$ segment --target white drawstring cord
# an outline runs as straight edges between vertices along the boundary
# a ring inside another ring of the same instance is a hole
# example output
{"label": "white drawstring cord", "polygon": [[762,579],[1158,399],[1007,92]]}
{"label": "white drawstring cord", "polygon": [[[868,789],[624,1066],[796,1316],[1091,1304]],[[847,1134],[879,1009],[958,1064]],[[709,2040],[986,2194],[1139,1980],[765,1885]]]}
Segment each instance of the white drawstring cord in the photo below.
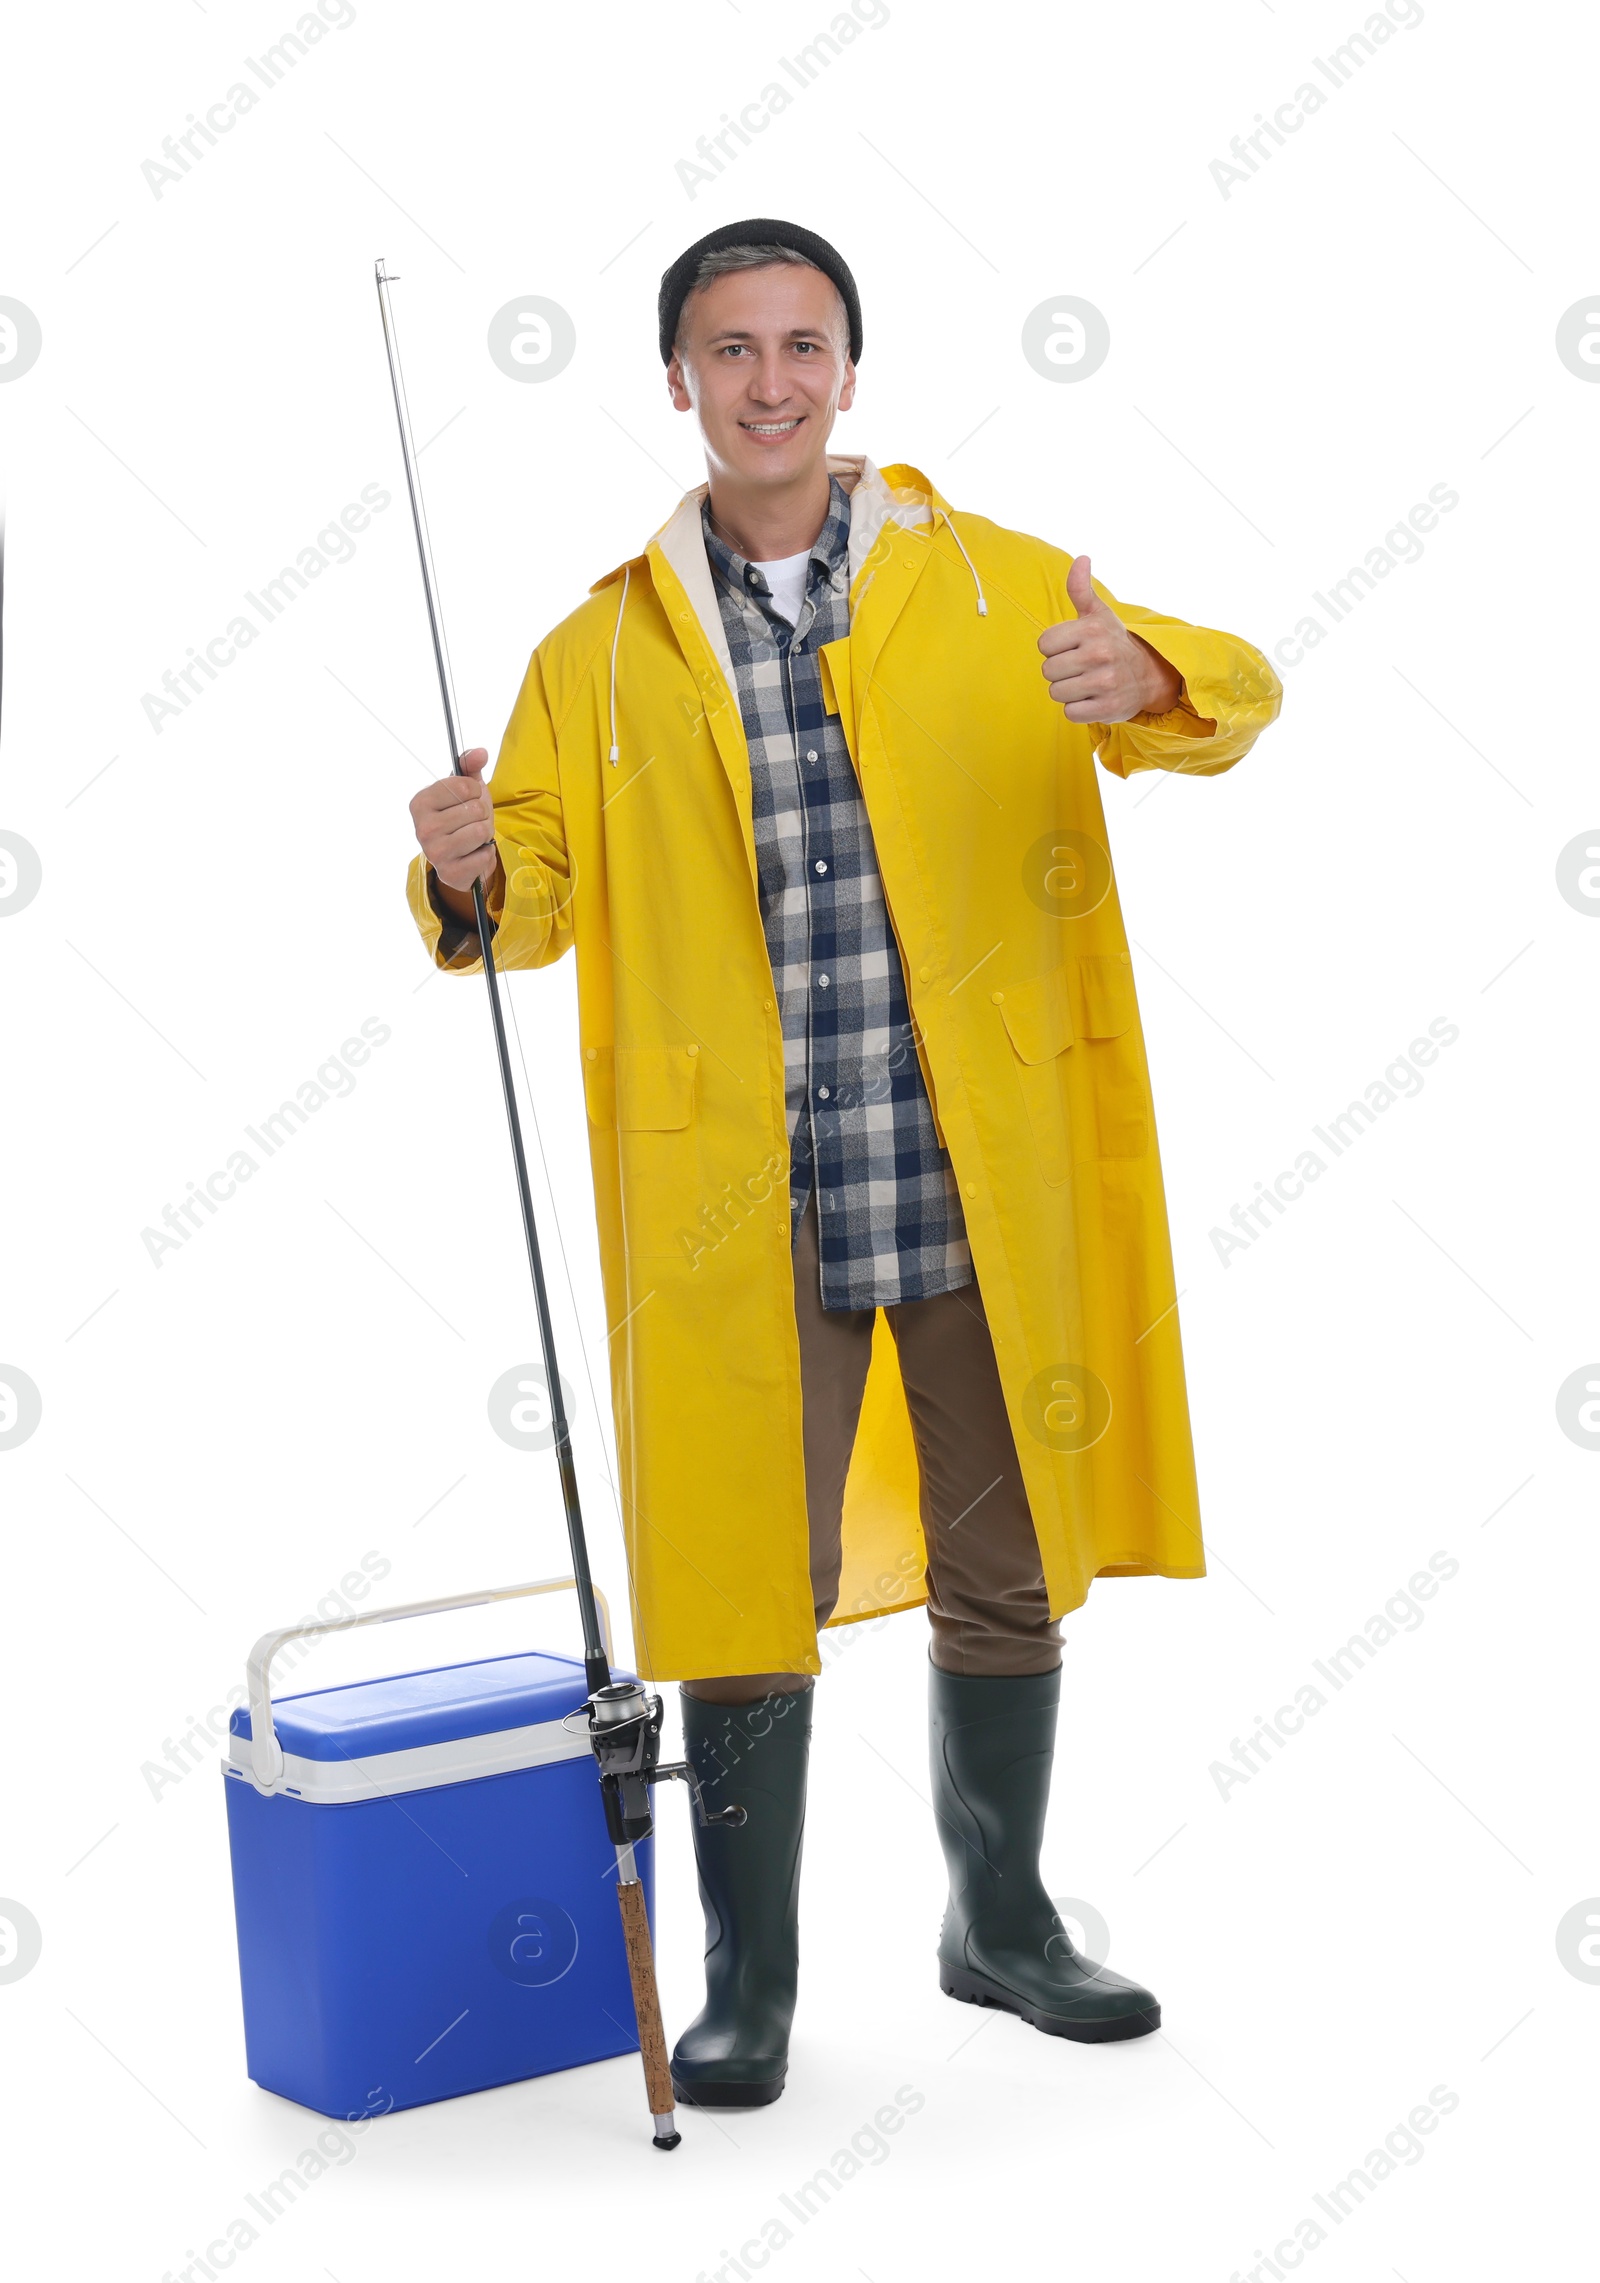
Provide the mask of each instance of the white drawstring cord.
{"label": "white drawstring cord", "polygon": [[954,525],[953,518],[946,511],[945,522],[972,575],[977,591],[977,613],[981,616],[987,616],[987,606],[980,580]]}
{"label": "white drawstring cord", "polygon": [[608,758],[611,765],[616,765],[619,759],[619,750],[616,731],[616,657],[623,610],[625,606],[631,568],[625,564],[622,590],[611,649],[610,665],[609,715],[611,740]]}

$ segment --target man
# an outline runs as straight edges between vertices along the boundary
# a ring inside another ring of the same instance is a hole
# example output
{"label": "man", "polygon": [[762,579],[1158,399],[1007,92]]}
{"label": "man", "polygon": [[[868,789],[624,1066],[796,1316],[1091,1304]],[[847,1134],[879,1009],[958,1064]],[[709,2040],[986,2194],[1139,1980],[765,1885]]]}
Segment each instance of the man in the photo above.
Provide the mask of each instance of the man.
{"label": "man", "polygon": [[852,404],[863,329],[854,278],[830,244],[797,226],[760,218],[709,232],[662,277],[658,337],[673,405],[696,417],[709,478],[534,651],[489,787],[483,749],[415,799],[410,907],[438,965],[476,967],[471,885],[482,881],[504,966],[544,966],[573,946],[635,1630],[644,1674],[681,1680],[685,1744],[711,1790],[746,1807],[744,1826],[695,1830],[708,1937],[706,2005],[672,2055],[680,2102],[751,2107],[782,2092],[796,1987],[798,1875],[818,1629],[926,1601],[930,1616],[931,1774],[952,1889],[938,1952],[943,1990],[1083,2042],[1139,2036],[1160,2023],[1155,1997],[1076,1953],[1038,1875],[1060,1684],[1060,1620],[1099,1575],[1204,1573],[1165,1210],[1143,1046],[1094,768],[1214,773],[1236,762],[1279,709],[1279,683],[1250,644],[1114,601],[1081,558],[950,507],[919,471],[826,452],[836,413]]}

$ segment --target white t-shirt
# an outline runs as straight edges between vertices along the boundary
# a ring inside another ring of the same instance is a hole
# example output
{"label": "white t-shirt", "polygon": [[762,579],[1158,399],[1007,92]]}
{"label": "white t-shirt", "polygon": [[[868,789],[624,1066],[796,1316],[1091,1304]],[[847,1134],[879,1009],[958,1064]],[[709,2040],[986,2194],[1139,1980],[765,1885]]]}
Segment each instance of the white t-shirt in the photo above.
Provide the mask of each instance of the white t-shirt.
{"label": "white t-shirt", "polygon": [[793,627],[796,623],[805,594],[807,573],[812,551],[808,549],[780,560],[759,562],[756,566],[766,578],[779,614]]}

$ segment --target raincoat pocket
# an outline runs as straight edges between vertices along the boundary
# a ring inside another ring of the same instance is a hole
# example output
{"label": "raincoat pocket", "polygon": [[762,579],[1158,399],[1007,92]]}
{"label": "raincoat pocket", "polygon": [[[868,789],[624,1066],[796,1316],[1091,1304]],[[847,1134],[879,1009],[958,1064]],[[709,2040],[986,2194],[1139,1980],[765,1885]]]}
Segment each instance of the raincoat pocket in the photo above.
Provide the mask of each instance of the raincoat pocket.
{"label": "raincoat pocket", "polygon": [[645,1047],[614,1049],[616,1125],[622,1131],[669,1131],[689,1128],[693,1118],[699,1048],[691,1044],[680,1047]]}
{"label": "raincoat pocket", "polygon": [[585,1100],[591,1125],[614,1133],[626,1244],[636,1258],[691,1255],[708,1198],[703,1172],[697,1102],[699,1049],[692,1044],[585,1050]]}
{"label": "raincoat pocket", "polygon": [[1013,1065],[1044,1180],[1054,1186],[1065,1182],[1070,1174],[1072,1155],[1065,1063],[1075,1039],[1068,968],[1062,967],[1006,988],[994,996],[1013,1050]]}
{"label": "raincoat pocket", "polygon": [[1074,1120],[1075,1154],[1086,1157],[1121,1158],[1145,1156],[1149,1148],[1148,1085],[1137,1027],[1137,1008],[1130,960],[1126,954],[1078,957],[1071,965],[1074,1025],[1078,1041],[1074,1092],[1083,1102]]}
{"label": "raincoat pocket", "polygon": [[1131,964],[1125,954],[1080,956],[1047,973],[1006,989],[998,1004],[1013,1049],[1015,1069],[1043,1178],[1054,1187],[1067,1181],[1073,1161],[1143,1156],[1148,1149],[1148,1125]]}

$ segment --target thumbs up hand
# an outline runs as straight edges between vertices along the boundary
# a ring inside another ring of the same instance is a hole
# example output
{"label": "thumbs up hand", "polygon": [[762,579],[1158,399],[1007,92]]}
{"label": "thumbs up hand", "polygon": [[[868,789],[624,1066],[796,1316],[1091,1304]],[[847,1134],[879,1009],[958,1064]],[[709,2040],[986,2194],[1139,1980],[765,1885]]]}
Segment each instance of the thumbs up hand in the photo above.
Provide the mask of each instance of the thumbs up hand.
{"label": "thumbs up hand", "polygon": [[1130,632],[1093,590],[1088,555],[1075,557],[1067,579],[1067,594],[1078,616],[1048,628],[1037,639],[1051,696],[1073,722],[1107,724],[1125,721],[1143,712],[1162,713],[1176,705],[1183,679],[1171,665],[1138,636]]}

